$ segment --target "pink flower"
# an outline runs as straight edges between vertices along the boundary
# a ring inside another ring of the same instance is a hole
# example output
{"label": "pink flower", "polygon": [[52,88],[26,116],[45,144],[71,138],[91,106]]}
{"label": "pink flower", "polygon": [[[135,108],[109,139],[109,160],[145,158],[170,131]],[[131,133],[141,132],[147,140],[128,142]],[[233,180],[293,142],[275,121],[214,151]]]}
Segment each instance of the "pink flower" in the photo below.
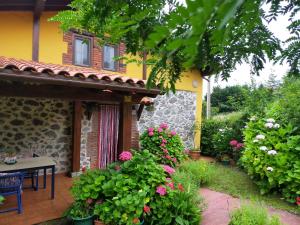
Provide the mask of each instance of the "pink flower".
{"label": "pink flower", "polygon": [[228,143],[233,147],[237,146],[238,142],[237,140],[232,140]]}
{"label": "pink flower", "polygon": [[167,149],[163,149],[163,152],[166,154],[168,154],[168,150]]}
{"label": "pink flower", "polygon": [[174,183],[172,181],[171,183],[167,183],[167,187],[168,185],[173,191],[174,189]]}
{"label": "pink flower", "polygon": [[163,129],[159,127],[158,129],[157,129],[159,133],[163,132]]}
{"label": "pink flower", "polygon": [[145,205],[144,204],[143,211],[146,213],[150,213],[150,211],[151,211],[149,206]]}
{"label": "pink flower", "polygon": [[159,146],[163,147],[167,146],[163,143]]}
{"label": "pink flower", "polygon": [[148,132],[153,132],[154,130],[154,128],[150,127],[149,129],[148,127]]}
{"label": "pink flower", "polygon": [[171,135],[174,136],[176,135],[176,131],[171,131]]}
{"label": "pink flower", "polygon": [[132,153],[128,151],[124,151],[120,154],[119,159],[122,161],[126,161],[131,160],[132,156]]}
{"label": "pink flower", "polygon": [[160,194],[162,196],[166,195],[167,191],[166,188],[161,185],[156,188],[156,193]]}
{"label": "pink flower", "polygon": [[172,160],[175,164],[177,161],[177,159],[176,158],[172,158]]}
{"label": "pink flower", "polygon": [[85,172],[86,170],[86,166],[82,166],[81,170],[83,171],[81,172]]}
{"label": "pink flower", "polygon": [[162,143],[167,143],[167,140],[166,139],[162,139]]}
{"label": "pink flower", "polygon": [[236,145],[236,149],[239,149],[244,147],[244,144],[243,143],[239,143]]}
{"label": "pink flower", "polygon": [[86,200],[86,203],[90,205],[93,201],[93,199],[89,198]]}
{"label": "pink flower", "polygon": [[296,199],[296,203],[299,207],[300,205],[300,197],[297,197]]}
{"label": "pink flower", "polygon": [[172,179],[170,178],[166,178],[166,181],[170,181],[171,183]]}
{"label": "pink flower", "polygon": [[169,128],[167,127],[169,126],[165,123],[161,123],[163,124],[160,124],[160,128],[165,129]]}
{"label": "pink flower", "polygon": [[150,137],[154,135],[154,132],[149,132],[148,134]]}
{"label": "pink flower", "polygon": [[169,160],[171,160],[171,156],[170,155],[166,155],[165,158]]}
{"label": "pink flower", "polygon": [[175,173],[175,169],[167,165],[163,165],[163,167],[164,171],[171,175],[174,173]]}
{"label": "pink flower", "polygon": [[184,188],[182,184],[179,183],[178,185],[178,189],[182,192],[184,192]]}

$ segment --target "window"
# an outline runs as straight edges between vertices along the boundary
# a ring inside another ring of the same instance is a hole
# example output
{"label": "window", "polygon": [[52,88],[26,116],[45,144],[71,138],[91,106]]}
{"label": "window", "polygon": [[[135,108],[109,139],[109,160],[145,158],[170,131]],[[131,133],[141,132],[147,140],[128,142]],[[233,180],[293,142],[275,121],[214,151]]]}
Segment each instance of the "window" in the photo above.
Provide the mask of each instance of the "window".
{"label": "window", "polygon": [[91,42],[89,38],[79,37],[75,37],[74,42],[74,55],[73,60],[75,65],[85,66],[89,66],[91,65],[90,60],[90,44]]}
{"label": "window", "polygon": [[108,45],[104,45],[103,50],[104,59],[103,66],[104,69],[109,70],[116,71],[117,69],[117,61],[114,60],[115,57],[117,57],[117,48],[114,46]]}

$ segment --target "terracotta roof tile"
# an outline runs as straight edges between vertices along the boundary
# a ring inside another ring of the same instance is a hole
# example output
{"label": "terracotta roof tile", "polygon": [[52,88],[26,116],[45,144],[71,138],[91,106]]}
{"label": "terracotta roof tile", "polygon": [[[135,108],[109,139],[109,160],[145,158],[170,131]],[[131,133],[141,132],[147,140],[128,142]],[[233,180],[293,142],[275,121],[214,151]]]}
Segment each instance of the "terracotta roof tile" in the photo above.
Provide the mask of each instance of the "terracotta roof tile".
{"label": "terracotta roof tile", "polygon": [[39,73],[45,73],[49,75],[63,75],[67,77],[78,77],[84,79],[90,78],[96,80],[115,81],[120,83],[137,84],[143,86],[145,86],[146,81],[141,79],[135,79],[121,75],[122,74],[109,73],[105,71],[95,70],[95,69],[76,66],[68,65],[62,65],[46,63],[37,62],[19,59],[12,58],[8,58],[0,55],[0,69],[12,69],[18,71],[27,71]]}

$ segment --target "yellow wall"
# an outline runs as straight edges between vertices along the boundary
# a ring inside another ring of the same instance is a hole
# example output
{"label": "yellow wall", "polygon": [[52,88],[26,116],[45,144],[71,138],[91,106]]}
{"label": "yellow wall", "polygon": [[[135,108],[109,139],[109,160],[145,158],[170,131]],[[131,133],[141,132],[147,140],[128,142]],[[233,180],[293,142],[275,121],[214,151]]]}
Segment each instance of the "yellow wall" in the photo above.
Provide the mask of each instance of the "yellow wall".
{"label": "yellow wall", "polygon": [[41,17],[40,20],[40,38],[39,57],[39,61],[48,63],[61,64],[62,64],[62,55],[67,52],[67,43],[63,42],[63,33],[59,28],[59,24],[55,22],[50,22],[47,20],[56,14],[55,12],[44,12]]}
{"label": "yellow wall", "polygon": [[26,12],[0,12],[0,55],[8,57],[20,58],[22,59],[31,60],[32,56],[32,38],[33,20],[32,13]]}

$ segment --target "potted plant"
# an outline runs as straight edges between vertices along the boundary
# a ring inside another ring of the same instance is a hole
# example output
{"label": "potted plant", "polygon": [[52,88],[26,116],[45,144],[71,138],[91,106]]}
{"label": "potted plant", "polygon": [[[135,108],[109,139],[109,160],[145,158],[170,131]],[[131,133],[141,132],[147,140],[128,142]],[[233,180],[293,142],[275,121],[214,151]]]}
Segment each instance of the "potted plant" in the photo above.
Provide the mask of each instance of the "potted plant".
{"label": "potted plant", "polygon": [[74,224],[75,225],[93,225],[94,217],[92,208],[84,201],[75,201],[65,214],[67,217],[71,218]]}
{"label": "potted plant", "polygon": [[[194,147],[190,150],[189,151],[189,155],[191,159],[196,160],[200,159],[200,154],[201,152],[200,147],[196,147],[196,143],[194,141]],[[194,138],[196,134],[198,132],[200,132],[201,128],[201,123],[200,123],[197,121],[193,124],[192,129],[193,134]]]}
{"label": "potted plant", "polygon": [[220,160],[222,164],[227,166],[230,165],[231,158],[226,154],[222,154],[224,155],[221,155]]}
{"label": "potted plant", "polygon": [[16,151],[12,149],[9,149],[5,151],[6,155],[4,161],[5,164],[10,164],[8,165],[15,164],[17,161]]}

